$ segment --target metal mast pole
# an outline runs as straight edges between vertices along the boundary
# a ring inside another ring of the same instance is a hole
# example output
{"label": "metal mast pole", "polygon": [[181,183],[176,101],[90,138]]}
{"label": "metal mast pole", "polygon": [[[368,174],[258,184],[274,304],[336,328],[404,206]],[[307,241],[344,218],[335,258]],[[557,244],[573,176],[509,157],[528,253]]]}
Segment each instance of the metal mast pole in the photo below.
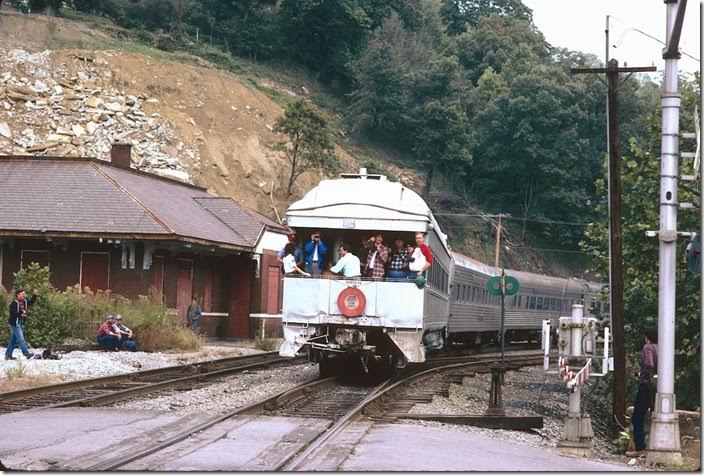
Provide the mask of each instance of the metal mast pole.
{"label": "metal mast pole", "polygon": [[676,267],[678,159],[679,147],[679,112],[681,97],[678,91],[678,42],[686,0],[682,0],[678,7],[678,0],[665,0],[667,11],[666,33],[667,45],[662,55],[665,60],[665,71],[664,90],[661,97],[662,111],[662,126],[660,178],[659,261],[658,322],[658,371],[657,392],[652,416],[646,464],[669,464],[682,465],[682,459],[679,426],[674,388],[675,297],[676,289]]}

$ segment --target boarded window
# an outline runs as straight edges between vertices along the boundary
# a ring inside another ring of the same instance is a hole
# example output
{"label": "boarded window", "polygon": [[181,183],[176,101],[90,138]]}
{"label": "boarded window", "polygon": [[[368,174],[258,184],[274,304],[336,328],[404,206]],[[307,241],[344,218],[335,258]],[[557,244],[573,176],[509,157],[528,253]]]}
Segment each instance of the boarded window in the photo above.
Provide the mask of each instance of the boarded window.
{"label": "boarded window", "polygon": [[45,267],[49,266],[49,250],[21,250],[21,268],[26,269],[32,263],[37,263],[41,267]]}
{"label": "boarded window", "polygon": [[93,292],[100,290],[105,290],[109,289],[109,254],[96,252],[81,252],[81,259],[80,284],[81,289],[89,288]]}

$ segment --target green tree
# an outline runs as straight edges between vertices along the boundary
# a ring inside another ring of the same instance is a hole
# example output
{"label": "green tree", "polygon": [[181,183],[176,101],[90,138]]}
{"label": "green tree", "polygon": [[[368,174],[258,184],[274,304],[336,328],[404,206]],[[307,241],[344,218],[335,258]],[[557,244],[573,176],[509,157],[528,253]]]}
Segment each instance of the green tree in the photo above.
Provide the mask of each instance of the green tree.
{"label": "green tree", "polygon": [[313,106],[303,100],[299,100],[286,106],[284,114],[275,121],[274,131],[286,135],[288,140],[278,142],[274,147],[275,150],[283,151],[291,167],[287,191],[291,196],[293,184],[296,178],[306,171],[315,169],[325,173],[333,173],[339,166],[339,161],[334,153],[334,143],[326,121],[316,110]]}
{"label": "green tree", "polygon": [[456,35],[461,33],[472,27],[476,27],[482,18],[489,17],[493,15],[500,16],[506,16],[532,22],[532,10],[524,5],[520,0],[442,0],[440,13],[449,35]]}
{"label": "green tree", "polygon": [[[622,186],[622,221],[624,276],[624,322],[629,330],[624,334],[629,366],[637,371],[642,341],[642,328],[658,326],[658,264],[659,248],[657,239],[646,237],[645,231],[658,229],[659,217],[661,112],[659,108],[648,115],[649,133],[638,139],[632,138],[627,149],[623,153]],[[687,271],[685,256],[686,240],[678,240],[677,247],[676,278],[675,359],[675,387],[678,408],[694,409],[700,405],[701,389],[701,335],[699,277]],[[598,215],[587,228],[586,237],[581,244],[583,250],[591,255],[596,263],[595,270],[605,279],[608,274],[608,225],[605,181],[601,178],[598,182],[598,200],[594,202]],[[691,113],[699,102],[698,78],[682,85],[681,131],[693,130]],[[699,211],[683,209],[678,212],[678,229],[682,231],[695,231],[699,229]],[[681,202],[698,202],[696,185],[680,182],[677,200]],[[683,141],[682,151],[695,148],[693,143]],[[628,397],[634,392],[636,380],[631,378]]]}
{"label": "green tree", "polygon": [[373,132],[381,131],[387,134],[392,134],[396,131],[399,121],[399,116],[404,112],[405,92],[402,71],[389,66],[394,62],[393,52],[386,45],[375,45],[375,47],[367,49],[356,68],[356,77],[357,87],[350,95],[351,104],[348,111],[354,121],[353,131],[359,128],[368,128]]}

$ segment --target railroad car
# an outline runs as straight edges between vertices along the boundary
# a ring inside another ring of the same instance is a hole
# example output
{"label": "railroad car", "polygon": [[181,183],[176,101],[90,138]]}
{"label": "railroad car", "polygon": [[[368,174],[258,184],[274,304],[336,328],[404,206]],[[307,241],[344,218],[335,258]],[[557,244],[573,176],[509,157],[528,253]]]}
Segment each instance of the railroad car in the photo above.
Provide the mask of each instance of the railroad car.
{"label": "railroad car", "polygon": [[[413,244],[417,232],[424,233],[424,241],[433,251],[433,263],[426,273],[426,286],[419,286],[411,279],[342,278],[323,274],[320,278],[283,276],[282,322],[284,339],[279,351],[282,356],[293,356],[305,349],[311,359],[320,363],[321,373],[329,373],[337,362],[348,357],[358,358],[365,370],[372,365],[382,365],[394,368],[425,361],[427,351],[447,349],[453,345],[483,342],[498,336],[501,322],[500,300],[486,291],[487,279],[500,274],[501,270],[450,250],[447,239],[424,200],[412,190],[381,175],[367,174],[364,168],[357,174],[343,174],[340,179],[324,180],[288,208],[285,223],[295,231],[301,247],[316,232],[328,246],[327,262],[337,261],[341,243],[351,244],[353,254],[360,256],[356,249],[375,232],[381,232],[389,249],[397,238]],[[596,284],[576,279],[562,279],[524,272],[506,270],[507,274],[516,277],[521,285],[518,294],[505,299],[505,338],[539,339],[543,319],[568,315],[572,302],[594,300]]]}

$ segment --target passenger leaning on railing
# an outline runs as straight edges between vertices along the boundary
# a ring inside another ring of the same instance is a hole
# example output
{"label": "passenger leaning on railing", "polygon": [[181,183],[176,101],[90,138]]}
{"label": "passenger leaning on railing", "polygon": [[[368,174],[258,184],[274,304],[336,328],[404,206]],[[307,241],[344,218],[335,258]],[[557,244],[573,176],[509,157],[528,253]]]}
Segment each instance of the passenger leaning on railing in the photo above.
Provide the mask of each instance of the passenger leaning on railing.
{"label": "passenger leaning on railing", "polygon": [[416,276],[424,276],[425,272],[433,263],[433,258],[431,249],[424,242],[424,233],[418,232],[415,236],[415,247],[411,252],[409,267],[409,278],[413,278]]}
{"label": "passenger leaning on railing", "polygon": [[284,249],[284,255],[283,262],[284,272],[285,276],[295,276],[297,272],[302,275],[310,277],[311,274],[300,269],[296,263],[295,258],[295,250],[296,248],[295,243],[289,242]]}
{"label": "passenger leaning on railing", "polygon": [[336,264],[329,270],[334,273],[338,273],[342,272],[345,278],[361,278],[360,259],[350,252],[350,245],[345,243],[338,249],[341,257]]}

